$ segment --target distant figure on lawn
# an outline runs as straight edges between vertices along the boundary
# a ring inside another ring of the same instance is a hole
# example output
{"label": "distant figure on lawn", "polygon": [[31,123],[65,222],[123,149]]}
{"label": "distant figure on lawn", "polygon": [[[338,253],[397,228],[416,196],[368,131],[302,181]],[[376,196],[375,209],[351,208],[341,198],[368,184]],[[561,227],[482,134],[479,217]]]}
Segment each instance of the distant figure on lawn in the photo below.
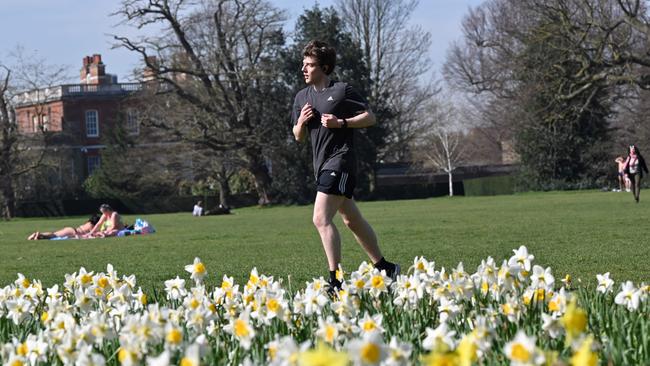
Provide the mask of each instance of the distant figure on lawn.
{"label": "distant figure on lawn", "polygon": [[616,192],[621,192],[625,189],[626,192],[630,192],[630,181],[625,171],[625,163],[626,159],[619,155],[615,160],[617,164],[618,172],[617,176],[618,178],[619,188],[617,189],[612,190]]}
{"label": "distant figure on lawn", "polygon": [[220,215],[231,214],[230,209],[229,207],[222,204],[219,204],[219,206],[215,208],[210,210],[206,210],[204,214],[205,216],[212,215]]}
{"label": "distant figure on lawn", "polygon": [[85,238],[99,237],[101,238],[111,236],[115,236],[120,230],[124,229],[125,226],[121,219],[121,216],[115,211],[107,204],[102,204],[99,209],[102,214],[101,218],[95,225],[89,233],[84,236]]}
{"label": "distant figure on lawn", "polygon": [[192,215],[195,216],[202,216],[203,214],[203,212],[202,201],[198,201],[194,206]]}
{"label": "distant figure on lawn", "polygon": [[75,228],[71,227],[65,227],[61,229],[54,232],[35,232],[31,234],[28,238],[28,240],[47,240],[55,238],[72,237],[77,238],[90,232],[100,219],[99,215],[92,215],[86,222],[79,226]]}
{"label": "distant figure on lawn", "polygon": [[625,166],[624,170],[630,179],[631,184],[631,188],[636,202],[639,203],[640,189],[641,180],[643,177],[643,172],[648,173],[648,169],[645,160],[636,146],[633,144],[629,146],[629,153],[627,158],[625,162]]}

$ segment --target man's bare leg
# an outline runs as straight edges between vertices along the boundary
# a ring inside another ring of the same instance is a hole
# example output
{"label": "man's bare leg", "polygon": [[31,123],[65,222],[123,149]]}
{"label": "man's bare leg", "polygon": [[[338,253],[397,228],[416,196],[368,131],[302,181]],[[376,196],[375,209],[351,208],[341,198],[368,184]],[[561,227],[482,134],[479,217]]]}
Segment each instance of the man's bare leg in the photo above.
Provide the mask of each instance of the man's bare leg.
{"label": "man's bare leg", "polygon": [[338,209],[346,198],[342,196],[327,194],[321,192],[317,192],[314,208],[313,218],[313,222],[319,233],[328,261],[329,271],[336,271],[341,260],[341,242],[339,233],[332,220]]}
{"label": "man's bare leg", "polygon": [[354,200],[346,198],[345,199],[339,208],[339,212],[341,215],[344,223],[353,233],[357,241],[362,247],[372,261],[372,263],[378,263],[383,257],[380,250],[375,232],[362,215]]}

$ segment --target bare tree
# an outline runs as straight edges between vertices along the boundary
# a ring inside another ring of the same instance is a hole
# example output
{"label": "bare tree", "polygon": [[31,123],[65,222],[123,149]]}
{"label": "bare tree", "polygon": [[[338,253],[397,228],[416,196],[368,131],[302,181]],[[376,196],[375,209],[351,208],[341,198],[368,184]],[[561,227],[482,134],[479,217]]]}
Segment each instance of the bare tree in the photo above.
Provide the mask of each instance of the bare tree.
{"label": "bare tree", "polygon": [[458,111],[450,102],[436,101],[429,104],[429,108],[428,133],[422,135],[414,141],[412,148],[414,161],[419,164],[422,168],[435,171],[441,170],[448,174],[449,196],[454,196],[453,185],[453,173],[464,161],[466,151],[463,143],[464,137],[463,133],[460,128]]}
{"label": "bare tree", "polygon": [[388,134],[386,144],[380,152],[379,159],[405,160],[408,156],[409,142],[422,132],[422,124],[418,123],[424,115],[423,105],[439,91],[433,78],[426,80],[427,73],[431,71],[431,63],[428,54],[431,43],[431,35],[419,26],[409,26],[408,21],[418,4],[418,0],[338,0],[337,5],[347,29],[352,35],[355,42],[361,47],[371,81],[370,102],[374,107],[387,112],[379,115],[381,123],[385,125]]}
{"label": "bare tree", "polygon": [[269,203],[271,182],[266,157],[273,153],[275,130],[286,123],[287,94],[278,76],[277,62],[284,40],[282,29],[285,14],[264,0],[222,0],[189,2],[181,0],[123,0],[120,10],[115,13],[126,23],[139,28],[153,28],[158,30],[157,35],[134,38],[114,36],[121,46],[140,54],[147,67],[149,78],[162,86],[164,93],[174,93],[178,106],[184,110],[186,119],[172,121],[168,118],[157,121],[175,134],[189,142],[201,144],[216,151],[235,151],[246,168],[254,177],[261,204]]}
{"label": "bare tree", "polygon": [[[59,83],[65,79],[64,67],[49,66],[36,55],[26,55],[20,47],[8,58],[13,60],[13,65],[5,64],[0,60],[0,194],[2,201],[2,217],[8,221],[15,215],[16,195],[19,188],[17,183],[20,178],[42,166],[46,153],[46,140],[43,133],[47,128],[47,115],[44,110],[44,105],[51,96],[47,88]],[[35,126],[30,126],[35,129],[30,133],[20,131],[15,108],[21,104],[28,104],[34,108]]]}

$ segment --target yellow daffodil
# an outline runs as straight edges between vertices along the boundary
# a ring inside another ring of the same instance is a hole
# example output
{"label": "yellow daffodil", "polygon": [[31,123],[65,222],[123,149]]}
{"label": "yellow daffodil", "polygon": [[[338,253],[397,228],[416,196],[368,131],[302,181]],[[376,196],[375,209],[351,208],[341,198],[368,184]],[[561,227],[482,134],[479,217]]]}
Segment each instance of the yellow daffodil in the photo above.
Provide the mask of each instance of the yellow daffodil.
{"label": "yellow daffodil", "polygon": [[598,365],[598,355],[592,351],[593,337],[589,336],[583,341],[578,349],[571,358],[570,361],[571,366],[594,366]]}
{"label": "yellow daffodil", "polygon": [[560,322],[563,326],[566,332],[567,338],[567,343],[570,344],[574,338],[581,334],[585,331],[587,324],[587,315],[585,311],[577,306],[577,301],[575,297],[570,301],[564,314],[560,319]]}
{"label": "yellow daffodil", "polygon": [[347,366],[349,359],[347,354],[335,350],[329,347],[322,342],[319,342],[315,349],[305,351],[300,353],[298,357],[298,366]]}

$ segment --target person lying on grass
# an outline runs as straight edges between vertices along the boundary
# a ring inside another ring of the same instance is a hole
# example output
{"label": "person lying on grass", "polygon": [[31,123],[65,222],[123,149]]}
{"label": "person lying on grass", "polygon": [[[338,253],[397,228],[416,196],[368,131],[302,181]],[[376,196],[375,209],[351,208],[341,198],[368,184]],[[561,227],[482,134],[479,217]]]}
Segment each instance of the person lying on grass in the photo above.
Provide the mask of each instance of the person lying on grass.
{"label": "person lying on grass", "polygon": [[90,232],[100,219],[99,215],[92,215],[86,222],[79,226],[75,228],[71,227],[65,227],[59,230],[52,232],[39,232],[37,231],[31,234],[27,239],[30,240],[47,240],[55,238],[69,237],[73,237],[77,238]]}
{"label": "person lying on grass", "polygon": [[125,226],[121,219],[121,216],[107,204],[102,204],[100,207],[100,211],[102,215],[98,222],[94,226],[83,238],[102,238],[116,235],[120,230],[124,229]]}

